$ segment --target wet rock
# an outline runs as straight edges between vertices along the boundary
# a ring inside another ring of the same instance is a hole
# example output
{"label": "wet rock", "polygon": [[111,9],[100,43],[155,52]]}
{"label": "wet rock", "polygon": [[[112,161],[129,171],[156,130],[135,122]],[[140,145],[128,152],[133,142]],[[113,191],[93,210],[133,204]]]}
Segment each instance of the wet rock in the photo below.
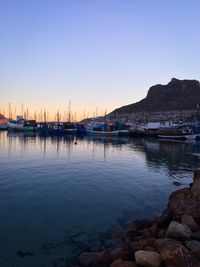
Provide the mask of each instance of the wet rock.
{"label": "wet rock", "polygon": [[199,231],[200,229],[200,227],[194,219],[192,215],[183,215],[182,218],[181,223],[189,226],[193,232]]}
{"label": "wet rock", "polygon": [[83,267],[87,267],[92,266],[97,263],[98,259],[99,259],[100,253],[96,253],[92,252],[90,253],[83,253],[79,256],[79,260],[81,264]]}
{"label": "wet rock", "polygon": [[193,247],[191,251],[192,255],[199,261],[200,264],[200,246],[198,245],[197,245]]}
{"label": "wet rock", "polygon": [[108,250],[104,250],[99,256],[98,261],[103,264],[106,265],[108,265],[111,261],[111,255],[109,251]]}
{"label": "wet rock", "polygon": [[113,261],[110,266],[111,267],[136,267],[136,264],[132,261],[123,261],[122,259],[118,259],[114,261]]}
{"label": "wet rock", "polygon": [[172,183],[176,186],[180,186],[181,184],[182,183],[176,181]]}
{"label": "wet rock", "polygon": [[155,235],[158,229],[158,226],[156,222],[154,222],[150,228],[151,233],[154,235]]}
{"label": "wet rock", "polygon": [[152,225],[152,221],[150,220],[134,220],[134,224],[137,231],[138,231],[148,228]]}
{"label": "wet rock", "polygon": [[166,235],[166,237],[174,238],[180,240],[189,240],[191,238],[192,232],[189,226],[182,224],[179,223],[175,221],[172,221],[168,227]]}
{"label": "wet rock", "polygon": [[157,235],[157,237],[163,239],[161,238],[165,238],[166,234],[166,231],[168,230],[164,229],[159,229]]}
{"label": "wet rock", "polygon": [[194,170],[194,181],[196,179],[200,179],[200,169],[198,168]]}
{"label": "wet rock", "polygon": [[196,231],[198,232],[193,232],[191,238],[192,236],[192,239],[200,241],[200,231]]}
{"label": "wet rock", "polygon": [[200,247],[200,242],[195,240],[188,240],[190,241],[186,241],[185,244],[188,249],[191,250],[195,247],[198,246]]}
{"label": "wet rock", "polygon": [[133,252],[135,252],[139,250],[143,250],[144,246],[141,242],[137,241],[133,241],[135,242],[131,242],[131,248]]}
{"label": "wet rock", "polygon": [[156,252],[140,250],[140,251],[135,252],[135,259],[137,264],[147,267],[159,267],[161,264],[161,258],[160,254]]}
{"label": "wet rock", "polygon": [[200,196],[200,179],[195,179],[191,188],[191,191],[194,197],[199,198]]}
{"label": "wet rock", "polygon": [[168,243],[163,245],[161,249],[161,257],[166,267],[199,267],[200,265],[197,260],[190,252],[190,251],[181,244],[175,241],[169,241]]}
{"label": "wet rock", "polygon": [[156,239],[155,241],[155,245],[158,252],[160,253],[162,247],[169,242],[169,239],[165,238],[167,239]]}
{"label": "wet rock", "polygon": [[129,252],[129,251],[122,250],[121,248],[118,248],[111,251],[111,260],[113,261],[120,258],[123,260],[129,260],[130,257]]}
{"label": "wet rock", "polygon": [[130,225],[128,228],[127,233],[126,231],[126,236],[132,241],[133,241],[135,236],[137,235],[137,231],[135,226],[134,225]]}
{"label": "wet rock", "polygon": [[171,221],[172,219],[172,214],[169,209],[166,209],[160,216],[156,217],[156,219],[155,220],[159,227],[167,227]]}

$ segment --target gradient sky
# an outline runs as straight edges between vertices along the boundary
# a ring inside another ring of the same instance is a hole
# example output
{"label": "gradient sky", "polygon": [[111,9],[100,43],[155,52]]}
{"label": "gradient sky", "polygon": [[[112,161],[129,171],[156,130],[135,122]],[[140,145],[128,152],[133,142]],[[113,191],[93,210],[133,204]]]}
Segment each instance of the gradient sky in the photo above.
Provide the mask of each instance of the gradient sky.
{"label": "gradient sky", "polygon": [[0,0],[0,109],[6,109],[11,101],[12,110],[16,107],[18,113],[20,113],[22,103],[29,108],[29,112],[46,108],[52,115],[58,109],[63,111],[67,109],[68,101],[71,100],[73,112],[77,112],[79,118],[85,109],[91,116],[97,108],[98,114],[111,111],[120,106],[135,102],[145,97],[149,87],[157,83],[167,84],[174,77],[181,79],[200,79],[200,0],[169,0],[165,1],[157,0]]}

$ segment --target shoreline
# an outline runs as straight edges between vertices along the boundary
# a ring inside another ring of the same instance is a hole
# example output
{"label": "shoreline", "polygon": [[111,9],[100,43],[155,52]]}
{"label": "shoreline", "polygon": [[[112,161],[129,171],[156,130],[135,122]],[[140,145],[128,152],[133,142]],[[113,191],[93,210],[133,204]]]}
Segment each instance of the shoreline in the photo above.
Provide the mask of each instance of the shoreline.
{"label": "shoreline", "polygon": [[104,243],[108,245],[103,247],[94,246],[88,251],[82,253],[77,260],[76,266],[87,267],[134,267],[138,266],[155,267],[200,267],[200,169],[195,169],[194,172],[193,182],[189,186],[177,190],[171,193],[166,209],[158,216],[152,219],[135,220],[125,229],[119,229],[115,232],[116,242],[115,244],[117,247],[113,249],[109,248],[109,244],[110,240],[105,239]]}

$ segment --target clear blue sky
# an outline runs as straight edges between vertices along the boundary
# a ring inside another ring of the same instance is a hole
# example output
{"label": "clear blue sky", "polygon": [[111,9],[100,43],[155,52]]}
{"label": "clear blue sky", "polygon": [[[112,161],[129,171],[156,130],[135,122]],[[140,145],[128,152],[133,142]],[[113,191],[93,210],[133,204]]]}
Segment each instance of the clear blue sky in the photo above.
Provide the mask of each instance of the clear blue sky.
{"label": "clear blue sky", "polygon": [[200,0],[169,0],[165,1],[159,0],[0,0],[0,108],[6,108],[9,102],[20,110],[21,102],[32,110],[46,108],[52,112],[58,109],[67,109],[67,102],[71,99],[72,109],[80,114],[85,109],[92,114],[97,107],[99,113],[104,110],[110,111],[116,107],[135,102],[145,97],[149,87],[157,83],[167,84],[172,77],[183,79],[200,79]]}

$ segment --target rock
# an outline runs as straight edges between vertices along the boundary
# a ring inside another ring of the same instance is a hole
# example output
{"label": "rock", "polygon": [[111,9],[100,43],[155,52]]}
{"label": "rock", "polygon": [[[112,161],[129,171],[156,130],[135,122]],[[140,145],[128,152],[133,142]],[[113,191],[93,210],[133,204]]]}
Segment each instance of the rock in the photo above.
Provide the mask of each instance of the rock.
{"label": "rock", "polygon": [[193,247],[191,251],[192,255],[200,262],[200,246],[198,245],[194,247]]}
{"label": "rock", "polygon": [[200,231],[196,231],[198,232],[193,232],[192,235],[192,239],[200,241]]}
{"label": "rock", "polygon": [[147,267],[159,267],[161,263],[161,258],[160,254],[156,252],[150,251],[138,250],[140,251],[135,252],[135,259],[137,264]]}
{"label": "rock", "polygon": [[195,232],[199,230],[200,230],[200,227],[194,219],[192,215],[183,215],[182,218],[181,223],[189,226],[193,232]]}
{"label": "rock", "polygon": [[134,253],[139,250],[141,250],[145,247],[144,246],[141,242],[137,241],[133,241],[135,242],[131,242],[131,248]]}
{"label": "rock", "polygon": [[107,250],[103,250],[103,251],[99,256],[98,261],[103,264],[108,265],[111,261],[111,255],[109,251]]}
{"label": "rock", "polygon": [[200,196],[200,179],[195,179],[191,188],[191,193],[192,191],[193,196],[199,198]]}
{"label": "rock", "polygon": [[172,219],[172,214],[169,209],[166,209],[162,214],[155,219],[158,225],[158,226],[163,227],[167,227],[171,221]]}
{"label": "rock", "polygon": [[166,229],[159,229],[157,234],[158,238],[162,238],[160,239],[165,238],[166,234]]}
{"label": "rock", "polygon": [[180,186],[181,184],[182,183],[176,181],[172,183],[176,186]]}
{"label": "rock", "polygon": [[158,252],[160,253],[162,246],[166,245],[165,244],[169,242],[169,239],[156,239],[155,241],[155,245],[157,249]]}
{"label": "rock", "polygon": [[132,261],[123,261],[122,259],[118,259],[114,261],[113,261],[110,266],[111,267],[136,267],[136,264]]}
{"label": "rock", "polygon": [[190,251],[181,244],[175,241],[169,241],[169,242],[163,245],[161,249],[161,257],[166,267],[199,267],[200,265],[196,259],[190,252]]}
{"label": "rock", "polygon": [[188,249],[191,250],[195,247],[198,246],[200,247],[200,242],[195,240],[189,240],[191,241],[186,241],[185,244]]}
{"label": "rock", "polygon": [[120,258],[123,260],[129,260],[130,256],[129,257],[129,252],[121,249],[122,248],[118,248],[111,251],[111,261],[113,261]]}
{"label": "rock", "polygon": [[150,228],[151,233],[154,235],[155,235],[158,229],[158,226],[156,222],[154,222]]}
{"label": "rock", "polygon": [[197,167],[194,171],[194,181],[196,179],[200,179],[200,169],[198,168]]}
{"label": "rock", "polygon": [[96,253],[93,252],[89,253],[83,253],[79,256],[79,260],[82,266],[87,267],[92,266],[98,261],[100,253]]}
{"label": "rock", "polygon": [[137,231],[143,230],[150,227],[152,225],[152,221],[150,220],[134,220],[134,224]]}
{"label": "rock", "polygon": [[172,221],[168,227],[167,231],[166,236],[167,237],[173,238],[181,240],[189,240],[191,238],[192,232],[189,226],[182,224],[179,223],[175,221]]}

